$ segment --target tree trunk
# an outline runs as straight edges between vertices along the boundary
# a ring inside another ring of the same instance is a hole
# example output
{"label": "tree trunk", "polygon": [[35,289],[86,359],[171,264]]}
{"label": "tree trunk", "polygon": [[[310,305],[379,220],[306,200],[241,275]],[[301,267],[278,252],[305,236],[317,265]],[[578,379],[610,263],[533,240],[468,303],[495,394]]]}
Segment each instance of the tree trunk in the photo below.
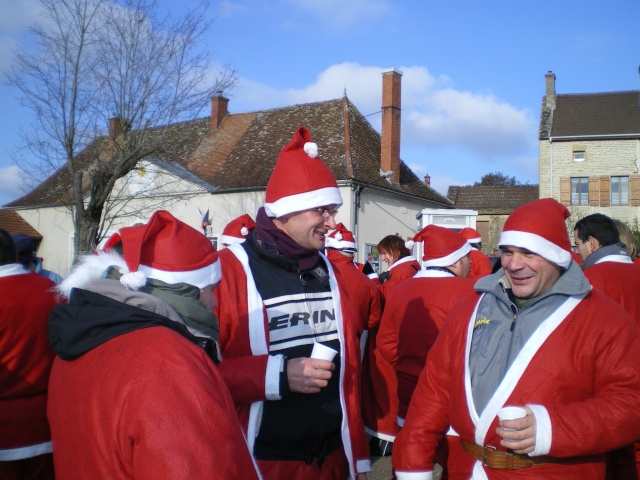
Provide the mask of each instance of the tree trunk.
{"label": "tree trunk", "polygon": [[97,245],[97,237],[100,225],[101,215],[94,212],[86,210],[79,215],[78,216],[78,223],[76,226],[75,239],[74,244],[75,250],[74,255],[75,261],[79,256],[94,252]]}

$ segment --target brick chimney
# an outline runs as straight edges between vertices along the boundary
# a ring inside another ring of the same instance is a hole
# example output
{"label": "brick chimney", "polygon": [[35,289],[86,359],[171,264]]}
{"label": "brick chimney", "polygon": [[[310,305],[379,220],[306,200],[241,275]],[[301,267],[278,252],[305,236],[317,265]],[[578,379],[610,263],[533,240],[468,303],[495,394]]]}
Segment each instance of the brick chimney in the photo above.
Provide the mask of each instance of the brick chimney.
{"label": "brick chimney", "polygon": [[382,108],[381,158],[381,174],[392,171],[394,174],[387,178],[393,182],[400,183],[400,134],[401,108],[401,80],[402,72],[392,68],[381,72],[383,77]]}
{"label": "brick chimney", "polygon": [[430,183],[431,179],[430,174],[429,176],[428,174],[424,176],[424,183],[428,186],[430,186]]}
{"label": "brick chimney", "polygon": [[221,91],[218,91],[216,95],[212,97],[211,102],[211,106],[210,129],[217,129],[222,122],[224,118],[228,113],[228,105],[229,99],[224,97]]}
{"label": "brick chimney", "polygon": [[109,120],[109,135],[112,140],[116,141],[122,132],[122,123],[120,117],[110,117]]}
{"label": "brick chimney", "polygon": [[545,103],[545,107],[549,109],[555,109],[556,105],[556,97],[555,82],[556,78],[554,73],[550,70],[545,76],[546,84]]}

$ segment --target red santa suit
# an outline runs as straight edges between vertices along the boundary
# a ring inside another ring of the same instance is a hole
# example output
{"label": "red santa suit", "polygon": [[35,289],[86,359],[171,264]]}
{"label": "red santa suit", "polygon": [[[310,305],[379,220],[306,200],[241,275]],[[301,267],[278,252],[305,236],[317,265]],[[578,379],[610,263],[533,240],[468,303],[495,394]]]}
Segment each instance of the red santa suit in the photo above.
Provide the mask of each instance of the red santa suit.
{"label": "red santa suit", "polygon": [[[369,331],[363,362],[363,389],[362,394],[367,400],[363,408],[363,418],[369,434],[379,439],[391,442],[395,439],[398,429],[396,418],[398,406],[397,391],[397,381],[394,369],[379,353],[377,343],[378,325]],[[391,265],[389,269],[390,277],[383,283],[379,285],[384,300],[394,286],[411,277],[420,270],[420,264],[412,257],[408,256],[400,259]]]}
{"label": "red santa suit", "polygon": [[444,324],[447,313],[451,307],[465,296],[473,292],[474,281],[468,278],[463,278],[438,270],[421,270],[412,279],[408,279],[402,286],[391,289],[377,338],[379,352],[386,361],[395,367],[398,384],[398,424],[402,426],[418,378],[424,367],[427,355]]}
{"label": "red santa suit", "polygon": [[451,479],[569,479],[604,479],[604,452],[632,442],[640,431],[640,338],[637,327],[627,313],[601,293],[595,290],[586,294],[568,296],[559,307],[543,321],[521,350],[483,411],[477,411],[472,397],[469,356],[474,329],[490,324],[491,317],[477,319],[475,312],[482,298],[474,295],[457,304],[451,312],[429,355],[425,369],[420,377],[404,427],[397,438],[393,460],[398,479],[430,479],[433,466],[433,452],[442,435],[451,427],[450,433],[469,442],[503,450],[496,432],[498,410],[505,405],[526,405],[533,409],[537,424],[536,449],[533,455],[549,455],[559,461],[514,471],[487,468],[464,451],[459,442],[452,442],[449,460],[449,474]]}
{"label": "red santa suit", "polygon": [[[253,452],[260,425],[264,401],[276,401],[280,399],[279,383],[281,359],[275,355],[270,355],[269,322],[264,304],[253,278],[248,256],[242,245],[233,245],[219,253],[224,275],[216,291],[221,331],[220,341],[223,357],[220,370],[232,394],[251,451]],[[340,372],[339,389],[343,416],[341,436],[345,454],[349,464],[350,475],[355,478],[358,472],[365,472],[370,470],[368,445],[360,413],[359,376],[359,343],[353,323],[350,329],[345,327],[350,324],[347,319],[354,311],[340,280],[325,257],[330,274],[329,281],[334,305],[341,306],[335,310],[342,363]]]}
{"label": "red santa suit", "polygon": [[[47,321],[49,314],[57,303],[53,289],[56,285],[47,278],[26,270],[18,263],[0,266],[0,394],[0,478],[12,478],[3,468],[11,468],[7,462],[40,457],[32,462],[43,461],[42,454],[51,454],[52,448],[48,422],[46,416],[47,388],[54,353],[48,344]],[[48,462],[52,466],[50,456]]]}
{"label": "red santa suit", "polygon": [[371,279],[370,279],[359,270],[351,257],[344,255],[338,251],[333,249],[328,249],[326,255],[345,280],[343,284],[351,301],[356,307],[360,313],[360,319],[357,325],[357,333],[360,338],[363,332],[372,328],[379,323],[382,314],[381,307],[381,294]]}
{"label": "red santa suit", "polygon": [[[640,326],[640,298],[638,294],[640,287],[640,266],[634,263],[621,246],[617,250],[615,245],[600,248],[588,257],[583,271],[592,286],[603,292],[627,311],[636,321]],[[636,442],[635,444],[612,453],[609,462],[607,478],[612,480],[620,478],[636,478],[640,476],[640,443]],[[594,257],[599,257],[596,261]]]}
{"label": "red santa suit", "polygon": [[471,267],[469,275],[469,278],[473,279],[477,279],[485,276],[491,274],[492,268],[491,260],[482,252],[472,247],[469,254],[471,262]]}
{"label": "red santa suit", "polygon": [[594,264],[587,263],[583,271],[591,285],[604,293],[615,301],[620,305],[640,324],[640,266],[634,264],[630,257],[625,254],[618,254],[616,255],[606,255],[600,259]]}
{"label": "red santa suit", "polygon": [[240,480],[259,478],[237,421],[232,400],[216,368],[202,349],[165,327],[146,328],[113,338],[73,361],[55,360],[51,375],[49,411],[55,447],[54,451],[56,478],[165,479],[186,479],[203,478],[208,475]]}
{"label": "red santa suit", "polygon": [[412,257],[408,256],[399,259],[390,266],[388,271],[390,275],[388,279],[384,283],[380,283],[379,287],[383,295],[383,301],[386,296],[389,289],[403,280],[413,277],[420,269],[420,263]]}

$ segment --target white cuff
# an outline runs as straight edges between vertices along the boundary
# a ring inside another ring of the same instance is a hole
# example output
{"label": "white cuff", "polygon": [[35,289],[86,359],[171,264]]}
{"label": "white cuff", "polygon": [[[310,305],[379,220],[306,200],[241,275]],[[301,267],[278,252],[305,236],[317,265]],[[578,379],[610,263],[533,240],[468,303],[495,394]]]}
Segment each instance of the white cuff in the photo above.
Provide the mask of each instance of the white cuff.
{"label": "white cuff", "polygon": [[540,405],[526,405],[531,409],[536,420],[536,441],[534,450],[528,454],[531,457],[543,455],[547,455],[550,451],[552,438],[552,427],[550,417],[546,408]]}
{"label": "white cuff", "polygon": [[283,355],[276,355],[274,356],[269,356],[266,370],[265,385],[265,396],[266,400],[279,400],[282,398],[280,394],[280,373],[283,371],[285,358]]}
{"label": "white cuff", "polygon": [[356,465],[356,472],[359,473],[366,473],[371,472],[372,468],[371,467],[371,463],[369,459],[364,459],[362,460],[357,460]]}
{"label": "white cuff", "polygon": [[409,472],[395,471],[396,476],[397,480],[433,480],[433,471],[427,472]]}

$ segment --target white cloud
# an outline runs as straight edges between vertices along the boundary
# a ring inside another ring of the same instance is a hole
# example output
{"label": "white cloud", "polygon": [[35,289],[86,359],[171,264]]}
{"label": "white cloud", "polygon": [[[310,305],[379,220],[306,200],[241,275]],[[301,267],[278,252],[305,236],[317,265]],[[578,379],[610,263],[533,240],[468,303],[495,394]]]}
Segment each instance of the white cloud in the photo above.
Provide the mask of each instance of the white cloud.
{"label": "white cloud", "polygon": [[[455,90],[449,77],[432,75],[425,66],[399,67],[402,74],[402,140],[404,144],[424,147],[430,149],[453,147],[461,151],[465,151],[484,161],[530,155],[530,150],[535,147],[537,123],[530,111],[513,106],[491,94]],[[381,71],[389,67],[363,66],[350,61],[330,66],[321,72],[313,83],[299,89],[277,90],[243,78],[237,93],[238,105],[245,104],[255,109],[327,100],[341,97],[345,87],[349,98],[363,115],[379,112],[381,108],[382,84]],[[368,118],[375,128],[380,129],[380,115]]]}
{"label": "white cloud", "polygon": [[24,182],[22,170],[17,165],[13,165],[6,167],[0,167],[0,206],[19,197],[24,194]]}
{"label": "white cloud", "polygon": [[218,10],[218,14],[219,18],[228,19],[236,16],[241,15],[247,12],[247,7],[241,3],[229,1],[221,1]]}

